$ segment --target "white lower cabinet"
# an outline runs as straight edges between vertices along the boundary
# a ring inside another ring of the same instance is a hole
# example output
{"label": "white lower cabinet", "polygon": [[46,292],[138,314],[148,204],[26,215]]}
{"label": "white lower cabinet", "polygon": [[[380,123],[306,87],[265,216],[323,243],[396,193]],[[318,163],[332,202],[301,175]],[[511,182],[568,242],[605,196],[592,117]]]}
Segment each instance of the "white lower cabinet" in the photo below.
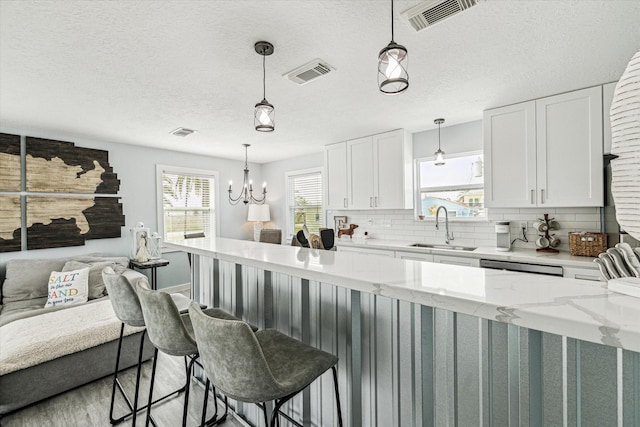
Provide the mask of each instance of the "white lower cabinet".
{"label": "white lower cabinet", "polygon": [[375,249],[356,247],[352,247],[338,246],[337,249],[338,252],[350,252],[376,255],[390,257],[394,257],[395,255],[394,251],[390,250],[379,249]]}
{"label": "white lower cabinet", "polygon": [[413,252],[403,251],[395,251],[395,257],[399,259],[409,260],[433,262],[434,256],[431,254],[426,254]]}
{"label": "white lower cabinet", "polygon": [[568,278],[585,280],[594,281],[604,281],[599,270],[600,269],[592,269],[576,267],[563,267],[563,277]]}
{"label": "white lower cabinet", "polygon": [[461,257],[446,255],[433,255],[433,262],[438,263],[456,265],[474,267],[479,267],[479,259],[475,258]]}

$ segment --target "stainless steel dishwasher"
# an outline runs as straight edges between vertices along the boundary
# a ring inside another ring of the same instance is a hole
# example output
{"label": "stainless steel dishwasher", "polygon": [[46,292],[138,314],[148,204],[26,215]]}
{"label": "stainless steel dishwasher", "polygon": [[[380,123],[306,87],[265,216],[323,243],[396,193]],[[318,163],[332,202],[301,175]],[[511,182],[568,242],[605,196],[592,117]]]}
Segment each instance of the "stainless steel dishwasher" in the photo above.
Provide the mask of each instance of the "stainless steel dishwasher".
{"label": "stainless steel dishwasher", "polygon": [[480,267],[483,268],[522,272],[558,276],[563,277],[563,266],[557,266],[525,263],[509,261],[501,261],[484,259],[480,259]]}

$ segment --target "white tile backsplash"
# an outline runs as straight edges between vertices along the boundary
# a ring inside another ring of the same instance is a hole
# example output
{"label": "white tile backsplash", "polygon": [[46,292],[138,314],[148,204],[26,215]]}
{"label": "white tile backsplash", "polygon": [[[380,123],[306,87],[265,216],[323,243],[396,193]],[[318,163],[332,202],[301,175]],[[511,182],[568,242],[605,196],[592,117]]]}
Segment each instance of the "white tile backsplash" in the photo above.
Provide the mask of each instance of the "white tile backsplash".
{"label": "white tile backsplash", "polygon": [[[514,247],[535,249],[535,241],[539,234],[532,226],[534,221],[548,213],[550,218],[555,218],[560,224],[560,229],[554,232],[561,240],[560,250],[569,252],[568,233],[576,231],[600,232],[600,219],[599,208],[521,208],[489,209],[488,221],[450,221],[450,231],[454,233],[456,244],[475,246],[494,246],[496,241],[494,227],[496,221],[512,221],[510,225],[512,239],[521,238],[520,221],[527,221],[526,233],[529,242],[515,241]],[[445,231],[444,222],[440,225],[440,230],[436,230],[434,220],[419,221],[412,210],[344,210],[327,212],[331,222],[334,215],[346,215],[348,223],[358,224],[357,234],[362,235],[365,231],[372,238],[412,242],[445,243]]]}

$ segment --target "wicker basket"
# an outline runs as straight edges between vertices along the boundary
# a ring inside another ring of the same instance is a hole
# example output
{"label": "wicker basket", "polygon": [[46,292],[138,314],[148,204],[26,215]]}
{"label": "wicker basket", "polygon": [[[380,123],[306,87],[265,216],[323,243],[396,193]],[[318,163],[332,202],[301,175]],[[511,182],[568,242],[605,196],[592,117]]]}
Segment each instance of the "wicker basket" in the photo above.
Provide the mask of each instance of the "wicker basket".
{"label": "wicker basket", "polygon": [[607,235],[603,233],[577,233],[568,233],[570,252],[571,255],[596,257],[601,253],[605,252],[607,248]]}

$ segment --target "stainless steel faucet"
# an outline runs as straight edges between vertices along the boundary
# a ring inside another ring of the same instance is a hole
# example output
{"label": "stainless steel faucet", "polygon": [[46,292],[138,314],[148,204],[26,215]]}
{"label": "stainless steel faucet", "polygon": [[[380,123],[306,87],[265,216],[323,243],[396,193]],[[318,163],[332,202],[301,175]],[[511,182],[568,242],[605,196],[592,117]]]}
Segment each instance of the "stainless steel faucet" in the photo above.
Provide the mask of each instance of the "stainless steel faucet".
{"label": "stainless steel faucet", "polygon": [[440,210],[443,209],[445,213],[446,238],[445,243],[449,244],[451,240],[454,240],[454,236],[453,233],[449,234],[448,212],[445,206],[440,206],[437,208],[436,215],[436,221],[435,226],[436,230],[439,230],[439,220],[438,218]]}

